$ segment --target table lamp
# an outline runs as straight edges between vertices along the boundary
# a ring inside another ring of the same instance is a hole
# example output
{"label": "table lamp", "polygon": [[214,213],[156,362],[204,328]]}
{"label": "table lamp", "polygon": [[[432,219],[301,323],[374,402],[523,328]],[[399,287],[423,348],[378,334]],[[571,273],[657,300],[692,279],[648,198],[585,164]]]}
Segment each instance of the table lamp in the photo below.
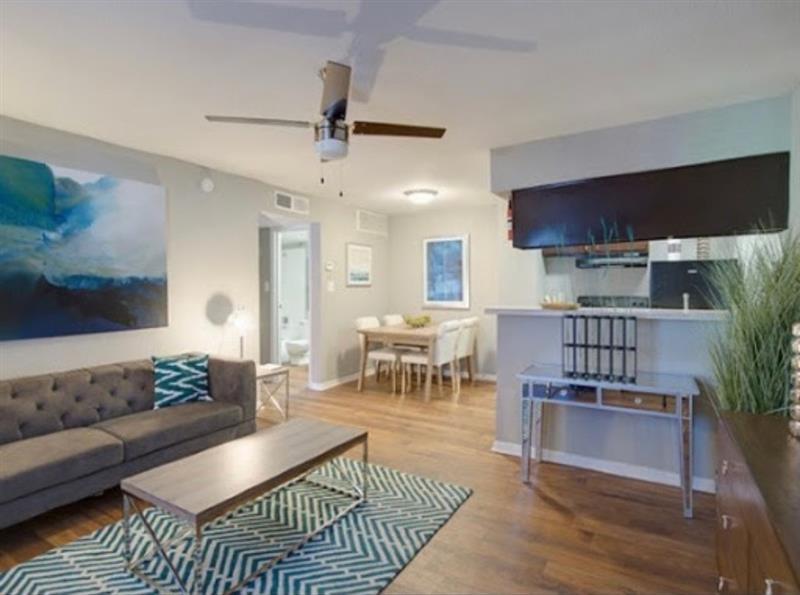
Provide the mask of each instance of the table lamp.
{"label": "table lamp", "polygon": [[242,307],[237,307],[230,315],[228,319],[228,324],[232,326],[236,330],[239,335],[239,343],[240,359],[244,359],[244,340],[246,332],[251,326],[251,320],[246,310]]}

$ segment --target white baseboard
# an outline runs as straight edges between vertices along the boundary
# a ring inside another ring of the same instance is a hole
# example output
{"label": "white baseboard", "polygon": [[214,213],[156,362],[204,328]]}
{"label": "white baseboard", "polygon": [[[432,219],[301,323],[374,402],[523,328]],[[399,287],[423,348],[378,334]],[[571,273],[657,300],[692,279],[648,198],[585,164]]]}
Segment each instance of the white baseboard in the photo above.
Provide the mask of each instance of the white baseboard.
{"label": "white baseboard", "polygon": [[[340,385],[352,382],[358,379],[358,372],[319,383],[309,382],[308,384],[308,388],[315,391],[325,391]],[[479,373],[474,375],[477,380],[489,382],[496,382],[496,374],[481,374]],[[374,369],[368,367],[366,375],[370,376],[374,375]],[[449,378],[449,374],[445,372],[444,376]]]}
{"label": "white baseboard", "polygon": [[[340,385],[355,381],[359,378],[359,373],[357,372],[349,375],[318,383],[310,382],[308,384],[308,388],[314,391],[325,391]],[[374,369],[367,369],[366,376],[370,376],[374,375]]]}
{"label": "white baseboard", "polygon": [[[547,461],[607,473],[613,475],[673,486],[680,486],[679,473],[655,468],[574,454],[567,452],[543,449],[543,460]],[[521,445],[510,442],[494,441],[492,448],[493,452],[520,457]],[[715,481],[710,478],[694,476],[693,481],[694,490],[713,494],[716,490]],[[535,456],[535,449],[531,448],[531,457]]]}
{"label": "white baseboard", "polygon": [[[477,380],[495,383],[496,381],[496,374],[482,373],[475,373],[474,377]],[[443,378],[450,378],[451,375],[448,368],[443,374]],[[463,376],[463,382],[467,382],[467,377],[465,372]]]}

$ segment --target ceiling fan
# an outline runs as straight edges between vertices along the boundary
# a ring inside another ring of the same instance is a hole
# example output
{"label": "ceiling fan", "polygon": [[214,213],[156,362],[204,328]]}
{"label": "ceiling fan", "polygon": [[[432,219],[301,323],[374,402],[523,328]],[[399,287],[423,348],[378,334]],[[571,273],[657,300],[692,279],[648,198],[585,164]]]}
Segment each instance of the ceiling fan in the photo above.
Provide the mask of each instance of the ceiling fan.
{"label": "ceiling fan", "polygon": [[328,60],[325,67],[319,72],[323,82],[323,89],[320,113],[322,117],[318,122],[269,118],[207,115],[206,119],[211,122],[233,123],[308,128],[313,126],[315,134],[315,149],[322,161],[330,161],[347,157],[349,134],[363,135],[432,138],[441,138],[445,132],[444,128],[429,127],[365,121],[355,121],[350,124],[345,122],[350,88],[351,67]]}

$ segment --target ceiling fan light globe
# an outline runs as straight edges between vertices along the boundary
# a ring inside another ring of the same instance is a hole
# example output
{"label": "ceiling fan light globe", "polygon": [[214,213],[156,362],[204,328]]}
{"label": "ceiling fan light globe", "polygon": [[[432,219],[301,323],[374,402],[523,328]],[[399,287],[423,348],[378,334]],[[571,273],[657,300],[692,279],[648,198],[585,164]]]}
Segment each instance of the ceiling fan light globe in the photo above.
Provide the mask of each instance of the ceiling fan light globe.
{"label": "ceiling fan light globe", "polygon": [[347,156],[348,152],[348,142],[333,138],[329,138],[316,141],[315,144],[315,149],[321,160],[330,161],[341,159]]}
{"label": "ceiling fan light globe", "polygon": [[320,158],[327,161],[341,159],[347,156],[348,152],[348,141],[349,133],[347,125],[342,121],[332,121],[325,119],[315,125],[315,149]]}

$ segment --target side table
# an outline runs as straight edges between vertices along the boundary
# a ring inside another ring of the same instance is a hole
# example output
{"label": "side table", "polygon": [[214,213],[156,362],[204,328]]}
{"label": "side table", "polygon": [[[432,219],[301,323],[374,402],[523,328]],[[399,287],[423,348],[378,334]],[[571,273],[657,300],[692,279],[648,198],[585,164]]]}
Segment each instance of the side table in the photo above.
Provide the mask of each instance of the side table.
{"label": "side table", "polygon": [[[289,367],[277,364],[265,364],[257,366],[256,371],[256,379],[259,389],[259,402],[258,411],[270,403],[280,412],[284,420],[289,420],[290,384]],[[283,405],[278,401],[277,396],[283,386],[284,392],[284,401]]]}

